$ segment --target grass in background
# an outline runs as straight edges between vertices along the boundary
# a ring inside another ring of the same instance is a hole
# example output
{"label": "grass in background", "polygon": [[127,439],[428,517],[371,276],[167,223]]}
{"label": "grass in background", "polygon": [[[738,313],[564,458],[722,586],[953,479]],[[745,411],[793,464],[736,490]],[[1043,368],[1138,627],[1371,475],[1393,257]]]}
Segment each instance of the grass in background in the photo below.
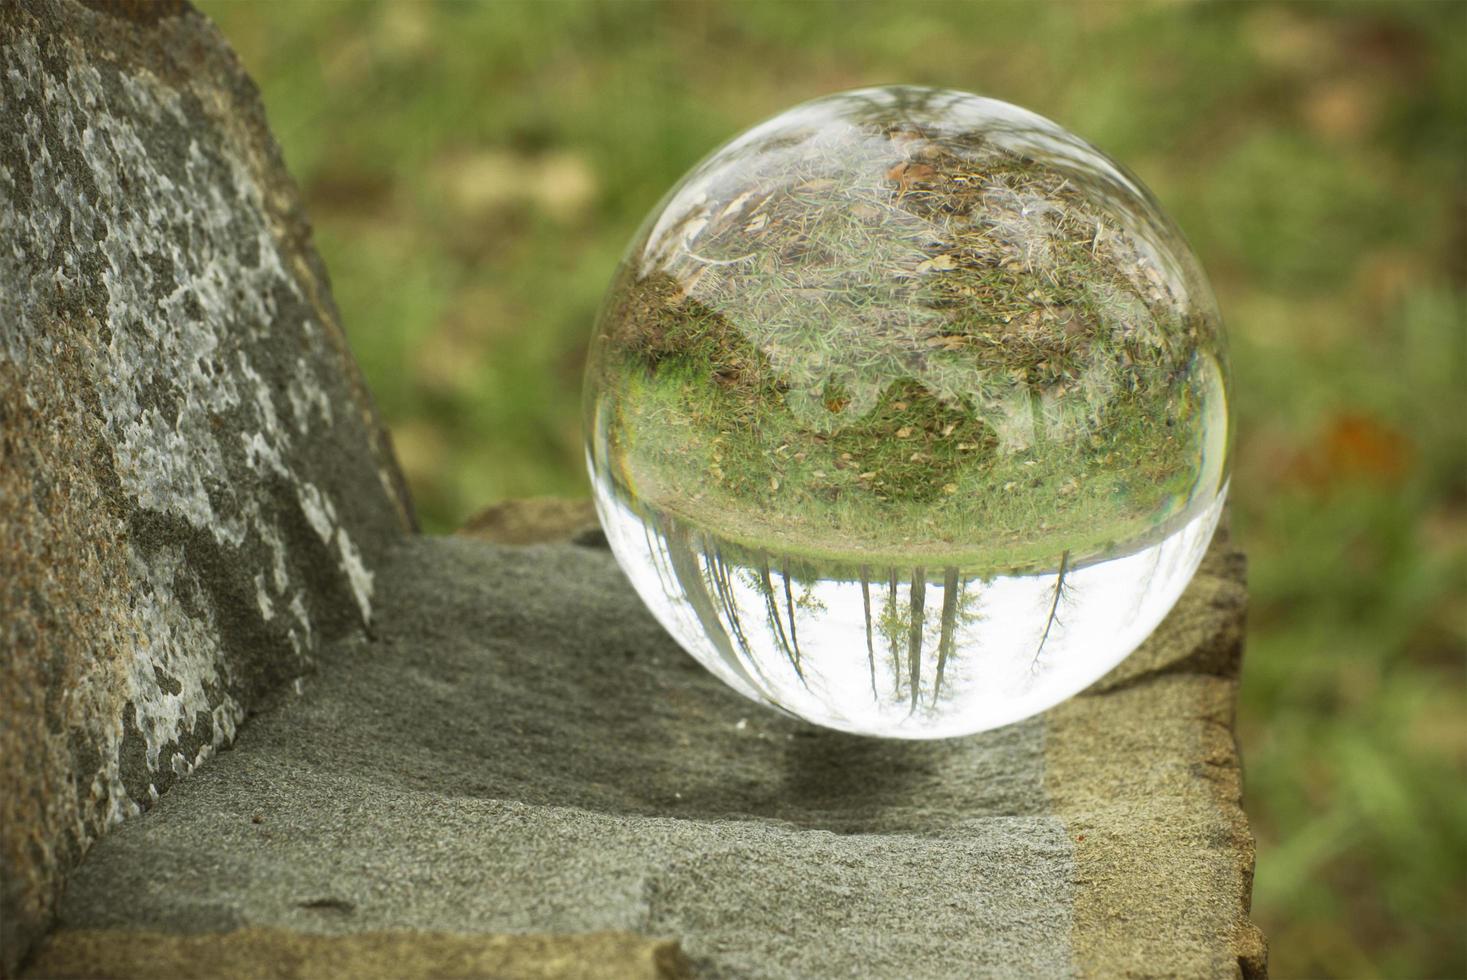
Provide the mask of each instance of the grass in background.
{"label": "grass in background", "polygon": [[426,526],[443,531],[502,496],[585,493],[579,430],[579,376],[592,318],[624,243],[665,189],[707,150],[756,121],[809,97],[859,85],[907,82],[973,90],[1031,107],[1101,146],[1144,178],[1191,237],[1216,287],[1231,335],[1240,426],[1234,483],[1234,528],[1251,557],[1253,607],[1241,712],[1249,810],[1260,844],[1254,911],[1270,938],[1275,976],[1467,976],[1467,823],[1464,649],[1467,644],[1467,332],[1464,328],[1467,226],[1467,7],[1460,3],[1258,5],[681,3],[306,4],[205,2],[262,87],[273,126],[303,188],[352,343],[392,429]]}

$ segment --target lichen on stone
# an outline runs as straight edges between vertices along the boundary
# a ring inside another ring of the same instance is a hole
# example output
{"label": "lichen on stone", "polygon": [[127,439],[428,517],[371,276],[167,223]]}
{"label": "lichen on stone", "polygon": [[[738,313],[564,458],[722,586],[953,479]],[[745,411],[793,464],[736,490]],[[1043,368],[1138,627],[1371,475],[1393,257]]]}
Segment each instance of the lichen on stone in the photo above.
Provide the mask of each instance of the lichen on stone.
{"label": "lichen on stone", "polygon": [[0,130],[0,632],[0,852],[4,873],[5,963],[46,920],[63,872],[107,826],[140,811],[232,737],[247,712],[267,691],[307,673],[322,642],[368,628],[377,556],[413,522],[400,477],[346,345],[294,191],[265,127],[256,92],[211,24],[187,8],[141,22],[92,12],[66,0],[32,0],[0,9],[0,100],[9,124]]}

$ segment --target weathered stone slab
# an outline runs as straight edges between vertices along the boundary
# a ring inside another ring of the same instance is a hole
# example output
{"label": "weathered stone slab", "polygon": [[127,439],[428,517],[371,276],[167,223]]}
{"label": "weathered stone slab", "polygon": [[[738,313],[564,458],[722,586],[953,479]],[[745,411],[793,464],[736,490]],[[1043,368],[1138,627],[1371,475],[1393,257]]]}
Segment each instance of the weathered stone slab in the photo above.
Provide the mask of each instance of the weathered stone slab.
{"label": "weathered stone slab", "polygon": [[367,932],[335,936],[274,929],[245,929],[221,935],[192,936],[126,931],[62,931],[49,936],[28,968],[27,975],[55,980],[156,980],[161,977],[209,977],[218,980],[359,980],[382,977],[410,980],[447,977],[477,980],[679,980],[688,976],[686,961],[675,943],[622,933],[594,933],[571,936],[523,934],[470,936],[419,932]]}
{"label": "weathered stone slab", "polygon": [[349,353],[294,190],[266,128],[256,91],[210,23],[184,5],[136,3],[96,11],[66,0],[26,0],[0,5],[0,878],[0,974],[9,970],[47,921],[64,873],[103,829],[150,806],[169,785],[228,742],[264,691],[304,674],[323,645],[361,632],[373,616],[378,555],[413,522],[396,466]]}
{"label": "weathered stone slab", "polygon": [[268,928],[330,935],[420,928],[462,934],[619,930],[678,938],[698,977],[1262,976],[1263,943],[1246,917],[1253,850],[1238,803],[1237,760],[1229,727],[1244,601],[1240,561],[1222,539],[1173,615],[1140,653],[1090,692],[1041,718],[971,738],[933,743],[875,741],[812,728],[742,701],[685,656],[647,614],[604,550],[562,545],[510,549],[462,539],[410,539],[381,567],[376,638],[338,641],[304,690],[254,719],[233,748],[97,847],[75,877],[62,909],[63,928],[192,933]]}

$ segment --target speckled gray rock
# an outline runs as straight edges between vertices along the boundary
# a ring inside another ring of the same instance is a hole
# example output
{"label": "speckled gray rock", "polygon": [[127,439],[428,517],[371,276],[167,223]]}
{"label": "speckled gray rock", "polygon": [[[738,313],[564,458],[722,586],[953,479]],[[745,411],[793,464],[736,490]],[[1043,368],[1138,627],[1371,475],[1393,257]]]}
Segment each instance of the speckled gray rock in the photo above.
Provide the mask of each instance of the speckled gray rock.
{"label": "speckled gray rock", "polygon": [[184,5],[136,3],[95,10],[67,0],[27,0],[0,5],[0,876],[0,972],[10,969],[47,920],[65,871],[105,828],[148,807],[171,784],[229,741],[263,693],[306,672],[323,644],[362,633],[374,614],[378,557],[412,522],[401,480],[338,326],[325,275],[252,86],[212,25]]}
{"label": "speckled gray rock", "polygon": [[102,841],[72,879],[57,940],[95,930],[191,933],[265,929],[334,934],[416,929],[468,934],[613,930],[676,938],[701,978],[1249,977],[1264,973],[1263,942],[1247,917],[1253,851],[1241,810],[1231,723],[1244,598],[1239,558],[1222,538],[1172,615],[1140,651],[1090,692],[1037,719],[970,738],[931,743],[871,740],[813,728],[743,701],[683,654],[643,608],[605,551],[573,545],[505,547],[464,539],[410,539],[381,566],[376,637],[335,643],[303,690],[252,720],[237,743],[145,814]]}

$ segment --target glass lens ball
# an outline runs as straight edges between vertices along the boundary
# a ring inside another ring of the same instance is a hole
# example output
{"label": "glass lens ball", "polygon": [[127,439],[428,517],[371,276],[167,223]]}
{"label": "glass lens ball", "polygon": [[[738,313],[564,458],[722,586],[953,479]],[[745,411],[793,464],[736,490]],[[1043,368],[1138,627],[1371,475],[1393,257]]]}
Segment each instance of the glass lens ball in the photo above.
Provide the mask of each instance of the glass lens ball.
{"label": "glass lens ball", "polygon": [[739,693],[818,724],[877,736],[927,738],[965,734],[1024,719],[1080,691],[1136,649],[1173,606],[1200,562],[1224,504],[1229,468],[1228,376],[1219,313],[1194,254],[1139,181],[1095,148],[1046,119],[1012,105],[956,91],[893,86],[847,92],[804,103],[744,133],[695,166],[656,207],[630,245],[595,326],[586,379],[587,455],[599,512],[614,554],[649,609],[686,650]]}

